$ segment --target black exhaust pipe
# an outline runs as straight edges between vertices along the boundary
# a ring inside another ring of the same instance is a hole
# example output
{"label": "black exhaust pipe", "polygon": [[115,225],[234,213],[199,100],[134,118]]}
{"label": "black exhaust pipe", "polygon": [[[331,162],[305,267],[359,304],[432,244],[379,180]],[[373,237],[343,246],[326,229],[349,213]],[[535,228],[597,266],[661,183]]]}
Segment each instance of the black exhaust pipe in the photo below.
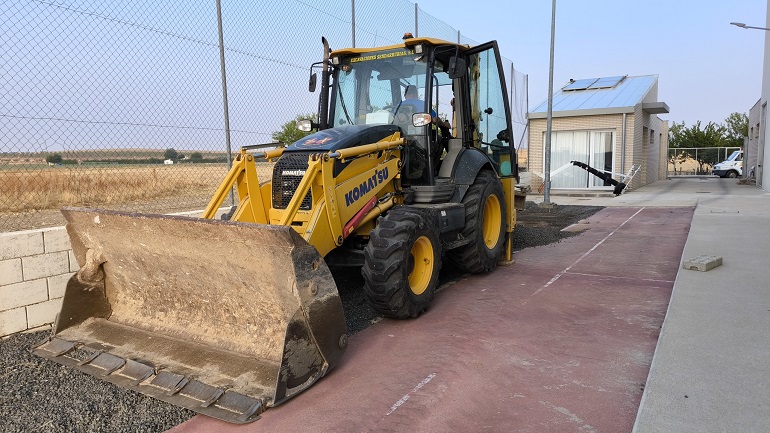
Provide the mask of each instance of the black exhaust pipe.
{"label": "black exhaust pipe", "polygon": [[329,65],[329,52],[330,54],[329,44],[325,37],[322,37],[323,49],[324,50],[323,57],[323,66],[321,78],[321,93],[319,99],[319,130],[328,129],[329,125],[328,119],[329,107],[328,109],[329,101],[330,78]]}

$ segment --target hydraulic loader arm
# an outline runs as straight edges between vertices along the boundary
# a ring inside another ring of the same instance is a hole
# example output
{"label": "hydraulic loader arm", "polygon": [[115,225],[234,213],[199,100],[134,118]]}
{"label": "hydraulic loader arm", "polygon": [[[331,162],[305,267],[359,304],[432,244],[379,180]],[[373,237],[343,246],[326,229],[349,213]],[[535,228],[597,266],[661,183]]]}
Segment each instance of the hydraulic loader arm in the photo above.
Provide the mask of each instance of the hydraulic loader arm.
{"label": "hydraulic loader arm", "polygon": [[[239,155],[237,155],[229,172],[218,188],[201,217],[212,220],[235,184],[238,193],[239,203],[237,207],[237,214],[231,218],[234,220],[268,224],[268,213],[264,205],[255,163],[255,157],[242,148]],[[261,155],[268,159],[279,157],[283,152],[283,148],[264,151]]]}

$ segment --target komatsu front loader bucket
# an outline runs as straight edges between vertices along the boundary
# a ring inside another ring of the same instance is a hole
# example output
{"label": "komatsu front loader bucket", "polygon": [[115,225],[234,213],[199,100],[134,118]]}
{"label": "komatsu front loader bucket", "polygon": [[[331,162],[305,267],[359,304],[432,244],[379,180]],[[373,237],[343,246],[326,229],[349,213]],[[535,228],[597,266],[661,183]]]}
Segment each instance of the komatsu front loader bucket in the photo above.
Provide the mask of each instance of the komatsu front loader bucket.
{"label": "komatsu front loader bucket", "polygon": [[289,227],[180,217],[78,209],[64,209],[67,228],[80,269],[68,282],[62,308],[50,339],[34,349],[34,353],[164,401],[234,423],[254,421],[267,408],[280,403],[312,385],[337,363],[347,343],[347,332],[340,298],[329,270],[318,251]]}

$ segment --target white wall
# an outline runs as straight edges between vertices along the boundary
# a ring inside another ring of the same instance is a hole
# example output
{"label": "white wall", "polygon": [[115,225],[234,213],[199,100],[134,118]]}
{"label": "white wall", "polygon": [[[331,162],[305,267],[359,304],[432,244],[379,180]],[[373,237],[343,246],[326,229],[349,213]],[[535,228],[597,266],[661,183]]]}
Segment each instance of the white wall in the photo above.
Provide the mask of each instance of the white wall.
{"label": "white wall", "polygon": [[[762,91],[760,106],[767,103],[770,98],[770,31],[764,31],[765,35],[764,57],[763,68]],[[767,143],[770,142],[770,123],[765,120],[763,135],[765,140],[760,139],[760,143],[764,140],[764,153],[762,161],[758,163],[762,164],[762,177],[761,182],[763,190],[770,192],[770,148]],[[770,0],[767,1],[766,23],[766,27],[770,26]]]}

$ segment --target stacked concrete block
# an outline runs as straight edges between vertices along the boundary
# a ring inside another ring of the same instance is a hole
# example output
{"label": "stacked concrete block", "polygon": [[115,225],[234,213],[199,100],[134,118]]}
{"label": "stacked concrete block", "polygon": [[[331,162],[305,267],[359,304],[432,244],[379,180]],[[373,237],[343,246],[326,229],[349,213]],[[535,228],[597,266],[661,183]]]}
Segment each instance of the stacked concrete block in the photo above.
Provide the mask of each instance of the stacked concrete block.
{"label": "stacked concrete block", "polygon": [[79,267],[72,254],[68,236],[63,227],[47,229],[5,233],[0,233],[0,336],[37,328],[53,323],[60,308],[67,281]]}

